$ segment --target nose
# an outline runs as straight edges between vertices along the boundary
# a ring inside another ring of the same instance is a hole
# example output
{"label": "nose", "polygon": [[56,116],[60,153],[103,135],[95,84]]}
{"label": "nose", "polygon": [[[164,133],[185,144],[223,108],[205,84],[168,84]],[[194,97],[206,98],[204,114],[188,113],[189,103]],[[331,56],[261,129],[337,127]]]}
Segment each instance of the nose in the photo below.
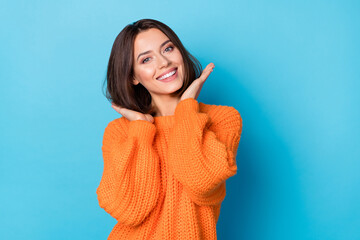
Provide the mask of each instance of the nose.
{"label": "nose", "polygon": [[170,60],[166,57],[161,54],[159,54],[158,60],[159,68],[165,67],[169,65],[170,64]]}

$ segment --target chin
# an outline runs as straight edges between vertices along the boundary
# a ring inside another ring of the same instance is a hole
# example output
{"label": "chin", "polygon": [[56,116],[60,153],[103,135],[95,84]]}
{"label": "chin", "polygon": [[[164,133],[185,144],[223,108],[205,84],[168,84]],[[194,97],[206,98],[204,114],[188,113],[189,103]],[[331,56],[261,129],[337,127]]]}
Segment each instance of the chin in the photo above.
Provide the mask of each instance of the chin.
{"label": "chin", "polygon": [[174,92],[177,91],[182,88],[182,87],[184,83],[184,81],[182,81],[178,83],[175,88],[176,88],[174,91]]}

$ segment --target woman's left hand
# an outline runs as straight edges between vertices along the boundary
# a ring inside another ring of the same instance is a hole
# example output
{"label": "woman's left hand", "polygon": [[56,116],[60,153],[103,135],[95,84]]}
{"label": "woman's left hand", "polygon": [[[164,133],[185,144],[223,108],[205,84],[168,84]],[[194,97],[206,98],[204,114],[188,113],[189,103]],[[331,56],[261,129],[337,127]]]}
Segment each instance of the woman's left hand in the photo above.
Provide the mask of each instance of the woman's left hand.
{"label": "woman's left hand", "polygon": [[182,95],[180,99],[180,101],[188,98],[192,98],[197,99],[200,93],[200,91],[204,83],[212,71],[215,66],[213,63],[209,63],[203,71],[200,77],[193,81],[191,84]]}

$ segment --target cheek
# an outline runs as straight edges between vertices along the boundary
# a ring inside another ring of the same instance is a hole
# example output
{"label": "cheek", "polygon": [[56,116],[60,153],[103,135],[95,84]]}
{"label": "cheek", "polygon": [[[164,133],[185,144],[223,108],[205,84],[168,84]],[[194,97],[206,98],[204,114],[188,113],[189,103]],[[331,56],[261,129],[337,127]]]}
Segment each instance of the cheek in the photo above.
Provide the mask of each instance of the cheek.
{"label": "cheek", "polygon": [[177,53],[177,59],[178,63],[183,63],[183,59],[181,54],[179,50]]}
{"label": "cheek", "polygon": [[184,65],[184,64],[182,56],[180,52],[177,52],[179,53],[175,56],[174,57],[173,61],[177,63],[177,64],[182,67],[180,67],[183,73]]}
{"label": "cheek", "polygon": [[147,67],[149,68],[144,68],[139,71],[139,74],[140,78],[141,78],[146,81],[147,80],[151,79],[155,76],[154,75],[155,72],[153,68]]}

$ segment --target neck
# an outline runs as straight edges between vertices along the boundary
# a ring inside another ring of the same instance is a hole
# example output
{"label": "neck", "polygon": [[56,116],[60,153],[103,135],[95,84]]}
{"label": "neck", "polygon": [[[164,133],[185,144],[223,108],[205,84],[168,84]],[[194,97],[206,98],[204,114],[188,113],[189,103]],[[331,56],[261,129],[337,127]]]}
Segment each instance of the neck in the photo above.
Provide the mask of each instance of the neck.
{"label": "neck", "polygon": [[156,111],[155,117],[162,116],[167,116],[174,115],[176,107],[180,99],[181,98],[173,97],[172,97],[168,95],[164,95],[162,96],[158,96],[152,97],[153,101],[153,105],[155,105]]}

